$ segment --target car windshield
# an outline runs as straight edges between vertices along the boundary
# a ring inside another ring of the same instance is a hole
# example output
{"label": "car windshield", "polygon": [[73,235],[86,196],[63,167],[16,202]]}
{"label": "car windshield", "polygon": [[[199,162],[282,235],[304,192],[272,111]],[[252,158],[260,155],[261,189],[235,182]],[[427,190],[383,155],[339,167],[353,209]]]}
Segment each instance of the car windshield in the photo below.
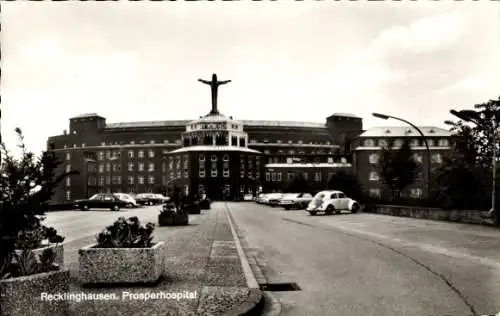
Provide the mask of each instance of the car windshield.
{"label": "car windshield", "polygon": [[101,196],[98,194],[97,194],[93,195],[93,196],[88,199],[90,200],[95,200],[99,198]]}

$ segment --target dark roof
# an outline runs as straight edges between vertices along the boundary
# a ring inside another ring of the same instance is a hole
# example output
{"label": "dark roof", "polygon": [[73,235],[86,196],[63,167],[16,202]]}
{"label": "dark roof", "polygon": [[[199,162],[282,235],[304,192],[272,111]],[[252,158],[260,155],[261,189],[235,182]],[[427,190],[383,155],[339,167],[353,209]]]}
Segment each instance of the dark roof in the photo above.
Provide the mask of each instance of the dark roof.
{"label": "dark roof", "polygon": [[[421,136],[413,127],[407,126],[388,126],[386,127],[375,127],[367,130],[362,133],[359,137],[404,137]],[[451,132],[445,129],[433,126],[418,126],[426,136],[431,137],[447,137],[451,136]]]}
{"label": "dark roof", "polygon": [[[245,126],[260,127],[258,126],[267,127],[296,127],[319,128],[326,128],[324,123],[309,122],[289,121],[278,121],[256,120],[239,120]],[[124,128],[155,127],[178,126],[184,126],[188,124],[194,120],[169,120],[167,121],[149,121],[127,122],[110,123],[106,124],[106,128]]]}
{"label": "dark roof", "polygon": [[104,118],[96,113],[83,113],[85,114],[81,114],[71,118],[71,119],[82,118],[86,118],[95,117]]}

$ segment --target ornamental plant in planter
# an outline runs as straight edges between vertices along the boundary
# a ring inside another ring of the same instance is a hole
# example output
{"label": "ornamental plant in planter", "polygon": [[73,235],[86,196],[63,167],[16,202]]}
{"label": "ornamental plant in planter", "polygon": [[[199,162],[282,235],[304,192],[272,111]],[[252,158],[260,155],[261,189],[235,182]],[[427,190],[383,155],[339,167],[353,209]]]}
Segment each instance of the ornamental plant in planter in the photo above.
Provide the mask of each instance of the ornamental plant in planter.
{"label": "ornamental plant in planter", "polygon": [[59,301],[50,301],[41,299],[44,292],[45,294],[69,292],[70,273],[68,269],[63,269],[55,262],[56,258],[56,254],[53,248],[46,248],[37,255],[29,249],[21,252],[14,252],[4,261],[0,267],[0,291],[2,295],[0,298],[0,315],[67,315],[68,309],[68,302],[63,300]]}
{"label": "ornamental plant in planter", "polygon": [[158,220],[159,226],[166,226],[183,225],[187,225],[189,221],[188,214],[183,210],[177,208],[173,202],[168,202],[164,204],[160,213],[158,216]]}
{"label": "ornamental plant in planter", "polygon": [[96,237],[96,243],[79,249],[79,276],[81,283],[85,285],[114,284],[131,284],[135,283],[148,284],[156,283],[164,275],[165,263],[165,247],[164,242],[152,242],[152,235],[154,228],[154,223],[148,223],[143,227],[136,216],[127,219],[120,217],[114,224],[107,227]]}
{"label": "ornamental plant in planter", "polygon": [[[20,159],[14,158],[6,148],[5,144],[0,144],[0,152],[2,160],[0,167],[0,305],[2,313],[8,315],[59,315],[66,314],[66,302],[51,302],[39,300],[42,293],[68,292],[69,288],[69,271],[63,270],[53,246],[43,249],[41,241],[45,239],[60,243],[62,239],[54,229],[44,227],[41,223],[43,216],[48,209],[50,199],[53,195],[55,187],[68,176],[79,173],[72,171],[56,176],[55,172],[60,164],[53,151],[43,152],[38,160],[32,152],[27,151],[24,145],[21,129],[16,129],[20,142],[20,146],[22,155]],[[40,250],[33,251],[34,247]]]}
{"label": "ornamental plant in planter", "polygon": [[[15,248],[18,254],[24,251],[29,250],[33,251],[34,254],[40,256],[45,249],[52,249],[55,254],[55,263],[62,267],[64,264],[64,249],[62,243],[66,239],[58,234],[56,228],[44,226],[39,222],[35,222],[34,226],[19,232]],[[44,219],[39,217],[42,221]]]}

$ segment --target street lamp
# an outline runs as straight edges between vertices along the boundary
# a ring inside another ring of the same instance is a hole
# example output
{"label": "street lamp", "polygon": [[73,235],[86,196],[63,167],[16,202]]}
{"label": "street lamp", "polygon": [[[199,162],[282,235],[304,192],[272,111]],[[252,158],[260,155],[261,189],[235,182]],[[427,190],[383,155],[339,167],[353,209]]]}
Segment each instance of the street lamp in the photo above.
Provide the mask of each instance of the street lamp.
{"label": "street lamp", "polygon": [[393,118],[392,119],[398,120],[407,124],[414,128],[421,136],[424,142],[426,148],[427,158],[427,182],[426,184],[427,198],[430,198],[430,191],[431,169],[431,155],[429,146],[426,138],[424,134],[417,126],[410,122],[401,118],[383,114],[379,113],[372,113],[373,116],[385,120]]}
{"label": "street lamp", "polygon": [[[496,209],[496,179],[497,157],[497,151],[498,131],[497,120],[494,121],[493,138],[492,161],[492,180],[491,203],[491,208],[488,213],[488,216],[491,217],[494,213]],[[464,110],[458,111],[454,110],[450,110],[451,114],[467,122],[471,122],[477,125],[480,125],[480,114],[473,110]],[[494,118],[496,116],[491,116]]]}

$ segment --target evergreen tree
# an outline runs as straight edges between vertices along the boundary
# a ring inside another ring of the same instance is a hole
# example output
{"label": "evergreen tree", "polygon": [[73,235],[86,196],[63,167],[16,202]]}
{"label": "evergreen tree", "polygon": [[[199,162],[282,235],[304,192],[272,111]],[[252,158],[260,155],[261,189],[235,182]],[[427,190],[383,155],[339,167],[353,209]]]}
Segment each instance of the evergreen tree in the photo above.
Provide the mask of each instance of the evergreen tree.
{"label": "evergreen tree", "polygon": [[327,188],[331,190],[337,190],[341,191],[349,197],[355,199],[362,199],[362,188],[356,176],[351,172],[344,170],[339,170],[330,177],[328,181]]}
{"label": "evergreen tree", "polygon": [[382,148],[378,165],[382,182],[390,188],[393,199],[401,196],[405,188],[406,188],[415,181],[419,168],[419,164],[413,159],[413,155],[409,141],[407,138],[399,149],[386,148]]}
{"label": "evergreen tree", "polygon": [[285,185],[283,192],[286,193],[309,193],[310,191],[309,183],[307,181],[304,177],[302,173],[296,173]]}
{"label": "evergreen tree", "polygon": [[57,170],[61,162],[56,157],[54,152],[43,152],[38,160],[33,153],[27,150],[24,143],[24,139],[21,129],[15,128],[20,142],[18,146],[21,150],[21,158],[17,159],[13,156],[4,143],[0,144],[1,163],[0,169],[0,277],[5,273],[4,269],[10,262],[19,234],[24,231],[28,231],[40,226],[56,188],[67,176],[79,174],[73,170],[57,175]]}

